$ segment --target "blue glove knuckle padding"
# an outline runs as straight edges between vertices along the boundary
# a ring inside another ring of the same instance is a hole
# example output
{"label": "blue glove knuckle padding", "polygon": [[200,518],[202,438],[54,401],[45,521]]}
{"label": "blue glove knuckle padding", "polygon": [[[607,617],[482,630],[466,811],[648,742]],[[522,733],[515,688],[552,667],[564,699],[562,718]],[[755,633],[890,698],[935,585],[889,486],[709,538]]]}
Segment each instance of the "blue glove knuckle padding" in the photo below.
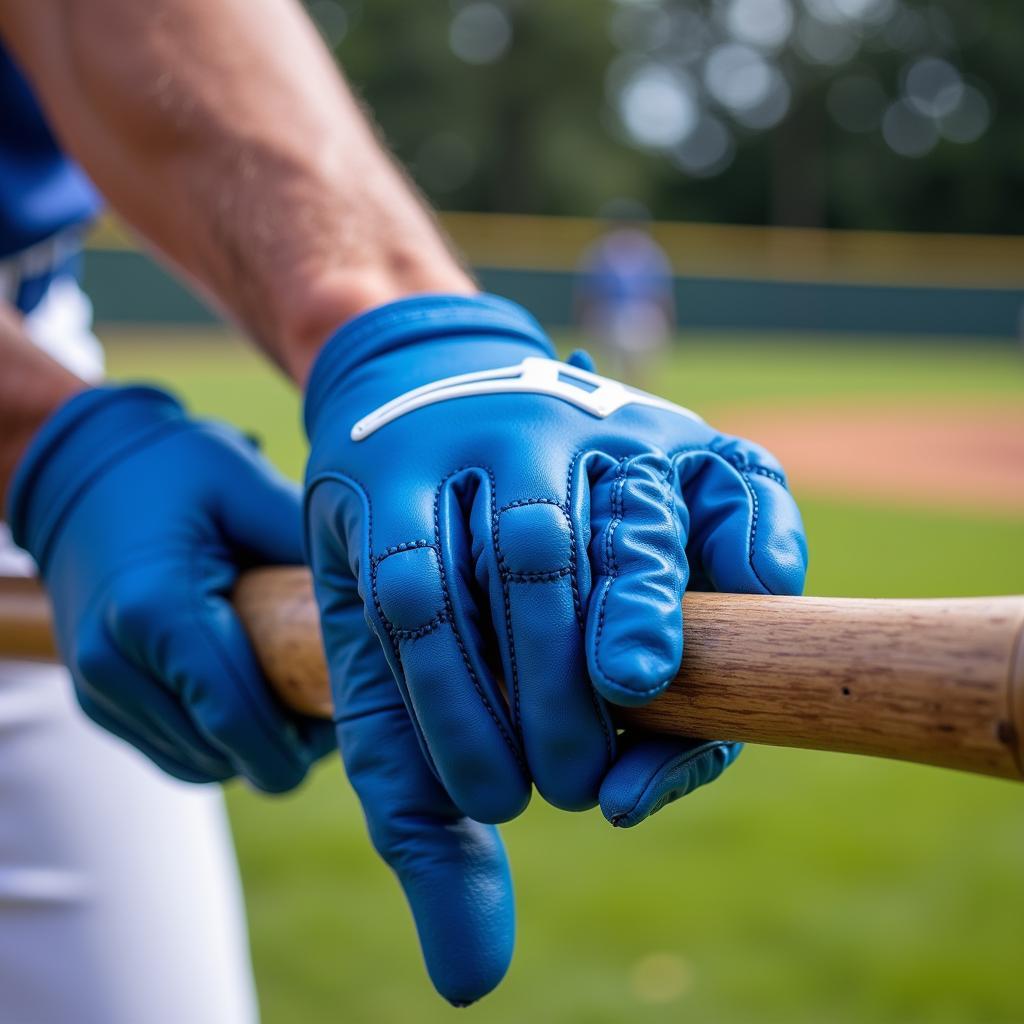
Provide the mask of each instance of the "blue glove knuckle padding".
{"label": "blue glove knuckle padding", "polygon": [[10,518],[15,539],[35,557],[53,601],[58,644],[71,670],[80,704],[92,719],[135,745],[169,773],[190,781],[224,780],[239,774],[266,791],[289,790],[301,781],[312,762],[337,744],[330,726],[286,714],[272,696],[227,596],[241,567],[258,562],[294,563],[302,561],[301,504],[296,489],[278,476],[237,432],[223,426],[190,420],[173,397],[152,388],[97,388],[74,397],[45,424],[19,466],[11,489]]}
{"label": "blue glove knuckle padding", "polygon": [[[503,854],[494,830],[470,821],[503,822],[525,808],[532,783],[550,803],[574,810],[599,804],[610,822],[626,828],[718,776],[739,753],[739,744],[615,733],[607,703],[636,705],[654,698],[677,674],[684,644],[680,600],[687,584],[759,592],[799,592],[807,557],[800,518],[776,462],[754,445],[719,434],[693,415],[638,396],[599,416],[569,396],[494,383],[497,369],[553,359],[552,346],[535,321],[517,306],[494,297],[422,296],[377,309],[345,325],[323,348],[311,375],[304,412],[312,449],[307,472],[306,529],[338,717],[339,743],[378,848],[403,880],[432,977],[440,992],[459,1004],[483,994],[503,973],[512,949],[511,889]],[[563,376],[576,381],[588,362],[577,355]],[[450,889],[458,896],[450,905],[429,895]],[[487,384],[461,391],[467,373]]]}

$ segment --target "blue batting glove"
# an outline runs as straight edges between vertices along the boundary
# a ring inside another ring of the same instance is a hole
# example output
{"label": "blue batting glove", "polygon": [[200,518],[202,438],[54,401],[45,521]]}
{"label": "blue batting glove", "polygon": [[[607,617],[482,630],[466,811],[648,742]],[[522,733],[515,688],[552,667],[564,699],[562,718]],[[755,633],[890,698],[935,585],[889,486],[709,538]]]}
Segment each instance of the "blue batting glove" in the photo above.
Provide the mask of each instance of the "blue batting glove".
{"label": "blue batting glove", "polygon": [[[680,601],[689,578],[702,588],[763,593],[798,593],[804,584],[806,548],[800,517],[776,460],[755,444],[722,435],[687,410],[555,360],[552,344],[522,308],[496,297],[426,296],[381,307],[347,324],[324,347],[310,377],[304,415],[312,447],[307,476],[306,529],[335,701],[340,747],[378,849],[398,873],[414,912],[430,973],[440,992],[456,1003],[470,1002],[497,984],[508,965],[513,943],[512,894],[504,852],[490,824],[510,819],[525,809],[533,784],[551,804],[578,811],[599,804],[611,823],[627,827],[719,775],[737,754],[739,745],[616,734],[607,705],[640,705],[662,693],[678,671],[684,645]],[[353,642],[362,608],[392,670],[388,674],[369,637]]]}
{"label": "blue batting glove", "polygon": [[68,401],[41,429],[19,466],[11,488],[9,518],[15,540],[35,557],[52,601],[59,649],[70,670],[81,707],[94,721],[136,746],[170,774],[187,781],[206,782],[242,776],[264,791],[284,791],[300,783],[313,761],[336,746],[331,726],[286,713],[270,691],[228,597],[239,571],[257,563],[302,563],[301,508],[297,491],[271,468],[239,433],[225,426],[191,420],[172,396],[144,386],[87,390]]}

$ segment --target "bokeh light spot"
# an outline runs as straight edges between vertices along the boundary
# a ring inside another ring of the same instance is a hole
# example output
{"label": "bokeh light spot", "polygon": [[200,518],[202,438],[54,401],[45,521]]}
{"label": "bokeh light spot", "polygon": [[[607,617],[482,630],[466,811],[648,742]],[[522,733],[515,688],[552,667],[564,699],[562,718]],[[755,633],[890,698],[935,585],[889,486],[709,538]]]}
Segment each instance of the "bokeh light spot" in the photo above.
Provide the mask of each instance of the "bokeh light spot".
{"label": "bokeh light spot", "polygon": [[808,62],[824,65],[840,65],[851,59],[860,47],[860,38],[858,33],[842,22],[830,22],[811,15],[805,15],[799,19],[795,38],[798,51]]}
{"label": "bokeh light spot", "polygon": [[735,154],[735,143],[729,128],[719,119],[710,114],[703,113],[690,136],[673,150],[673,161],[680,170],[693,177],[710,178],[724,171],[731,163]]}
{"label": "bokeh light spot", "polygon": [[307,8],[311,17],[328,47],[333,49],[341,43],[347,33],[349,26],[349,17],[345,8],[335,0],[317,0]]}
{"label": "bokeh light spot", "polygon": [[654,1005],[662,1005],[674,1002],[691,990],[693,983],[693,968],[690,962],[678,954],[667,952],[656,952],[643,957],[634,964],[630,976],[631,987],[634,995],[641,1002]]}
{"label": "bokeh light spot", "polygon": [[661,65],[652,63],[644,65],[627,78],[620,88],[617,99],[619,116],[628,133],[640,145],[656,148],[670,148],[685,139],[695,128],[699,114],[695,86],[688,74]]}
{"label": "bokeh light spot", "polygon": [[939,129],[943,137],[952,142],[960,144],[969,144],[978,140],[988,129],[991,122],[992,113],[990,103],[979,90],[971,85],[965,85],[957,107],[939,120]]}
{"label": "bokeh light spot", "polygon": [[725,24],[731,36],[737,41],[773,51],[783,47],[793,30],[794,14],[789,0],[730,0],[725,11]]}
{"label": "bokeh light spot", "polygon": [[942,117],[948,115],[959,106],[964,90],[964,84],[960,74],[954,66],[945,60],[928,56],[912,63],[903,78],[907,101],[920,113],[928,117]]}
{"label": "bokeh light spot", "polygon": [[884,140],[894,152],[902,156],[913,158],[924,156],[933,148],[938,140],[938,131],[935,121],[923,115],[904,98],[891,104],[886,111],[882,123],[882,129]]}
{"label": "bokeh light spot", "polygon": [[469,64],[482,65],[495,62],[507,51],[512,39],[512,26],[505,12],[499,5],[488,0],[477,0],[461,8],[452,19],[449,30],[449,42],[452,52],[460,59]]}
{"label": "bokeh light spot", "polygon": [[707,90],[717,102],[733,111],[752,110],[766,101],[773,87],[772,65],[757,51],[751,47],[737,43],[725,43],[713,48],[705,63],[704,80]]}

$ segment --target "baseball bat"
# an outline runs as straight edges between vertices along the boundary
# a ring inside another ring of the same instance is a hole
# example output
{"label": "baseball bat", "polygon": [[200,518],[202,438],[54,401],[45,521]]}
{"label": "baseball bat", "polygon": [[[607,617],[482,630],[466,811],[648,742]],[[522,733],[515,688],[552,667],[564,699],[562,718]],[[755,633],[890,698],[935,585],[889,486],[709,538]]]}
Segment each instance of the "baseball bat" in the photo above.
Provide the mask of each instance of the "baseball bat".
{"label": "baseball bat", "polygon": [[[856,599],[689,593],[684,600],[685,652],[681,673],[664,694],[642,709],[613,708],[617,723],[659,732],[878,756],[1014,779],[1024,779],[1024,596],[915,600]],[[244,573],[232,597],[272,687],[286,706],[311,715],[330,716],[332,707],[316,607],[308,571],[296,568],[268,568]],[[47,598],[38,584],[30,580],[0,578],[0,657],[55,660]]]}

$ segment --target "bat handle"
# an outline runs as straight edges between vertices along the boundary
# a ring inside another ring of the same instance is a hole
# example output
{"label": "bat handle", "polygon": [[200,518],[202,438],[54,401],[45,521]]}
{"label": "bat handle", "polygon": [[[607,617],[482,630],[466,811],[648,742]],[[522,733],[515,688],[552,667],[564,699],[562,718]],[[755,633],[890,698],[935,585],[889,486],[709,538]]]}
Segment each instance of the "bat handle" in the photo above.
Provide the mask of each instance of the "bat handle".
{"label": "bat handle", "polygon": [[[613,709],[618,723],[657,732],[881,756],[1017,779],[1024,778],[1020,745],[1024,730],[1024,597],[918,600],[803,598],[694,593],[684,599],[685,653],[680,676],[664,694],[644,708]],[[268,674],[287,703],[313,714],[330,715],[332,710],[309,575],[293,569],[267,569],[245,575],[234,598]]]}
{"label": "bat handle", "polygon": [[[664,694],[644,708],[614,709],[618,724],[676,735],[717,738],[881,756],[1014,779],[1024,779],[1024,597],[923,600],[796,598],[694,593],[684,599],[686,651],[680,676]],[[309,572],[296,568],[272,568],[249,571],[239,579],[233,598],[270,683],[286,706],[310,715],[331,717],[333,709]],[[0,579],[0,657],[55,658],[46,597],[36,581]]]}

